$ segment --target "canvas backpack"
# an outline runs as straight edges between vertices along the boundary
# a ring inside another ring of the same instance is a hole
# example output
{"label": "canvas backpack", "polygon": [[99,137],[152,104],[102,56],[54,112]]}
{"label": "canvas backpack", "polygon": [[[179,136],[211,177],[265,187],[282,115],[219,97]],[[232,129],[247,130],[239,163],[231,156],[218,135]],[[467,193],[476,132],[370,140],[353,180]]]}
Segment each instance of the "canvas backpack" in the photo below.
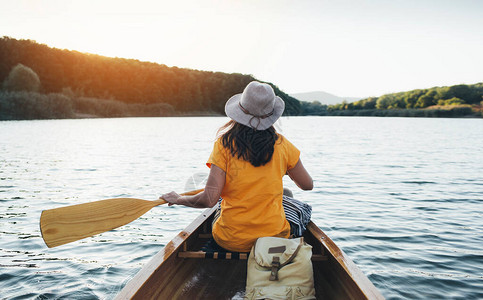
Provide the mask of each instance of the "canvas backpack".
{"label": "canvas backpack", "polygon": [[257,299],[315,299],[315,293],[313,275],[313,269],[311,260],[312,252],[312,247],[304,242],[303,238],[288,239],[273,237],[264,237],[258,239],[252,248],[248,259],[247,276],[247,281],[245,298],[250,300]]}

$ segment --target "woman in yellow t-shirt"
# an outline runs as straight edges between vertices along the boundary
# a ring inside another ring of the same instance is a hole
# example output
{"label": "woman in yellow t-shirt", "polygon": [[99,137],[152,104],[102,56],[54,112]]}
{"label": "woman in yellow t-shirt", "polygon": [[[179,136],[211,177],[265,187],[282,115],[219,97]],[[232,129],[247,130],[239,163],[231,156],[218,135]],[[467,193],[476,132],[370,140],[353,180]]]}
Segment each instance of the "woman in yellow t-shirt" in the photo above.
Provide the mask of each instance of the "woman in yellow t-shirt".
{"label": "woman in yellow t-shirt", "polygon": [[249,83],[242,93],[233,96],[226,103],[225,112],[232,120],[220,129],[221,135],[216,142],[207,164],[211,169],[204,192],[192,196],[181,196],[174,192],[162,196],[171,206],[175,204],[201,208],[212,207],[222,198],[220,215],[213,225],[213,238],[219,246],[230,251],[249,252],[257,238],[267,236],[290,237],[290,226],[285,216],[282,204],[283,188],[282,177],[287,174],[302,190],[312,190],[313,181],[300,160],[300,151],[284,137],[276,132],[273,125],[282,114],[285,106],[283,100],[275,94],[270,85],[254,81]]}

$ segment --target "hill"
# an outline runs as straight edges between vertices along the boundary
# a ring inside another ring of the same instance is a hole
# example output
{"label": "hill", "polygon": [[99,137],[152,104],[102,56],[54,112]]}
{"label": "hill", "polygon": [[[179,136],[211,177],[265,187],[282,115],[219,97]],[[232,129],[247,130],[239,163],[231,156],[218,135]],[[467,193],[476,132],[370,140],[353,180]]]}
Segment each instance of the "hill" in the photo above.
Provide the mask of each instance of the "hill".
{"label": "hill", "polygon": [[350,110],[359,109],[372,109],[374,108],[382,110],[387,109],[422,109],[429,108],[436,105],[444,106],[459,105],[479,105],[483,98],[483,82],[469,85],[463,84],[450,86],[436,87],[425,89],[420,89],[402,92],[387,94],[377,97],[366,98],[352,103],[334,105],[328,108],[343,110],[346,109]]}
{"label": "hill", "polygon": [[[233,95],[241,92],[250,81],[257,80],[252,75],[204,71],[174,67],[132,59],[116,58],[53,48],[28,40],[18,40],[4,36],[0,41],[0,120],[38,119],[92,117],[161,116],[186,115],[223,115],[225,102]],[[324,92],[301,93],[289,95],[280,90],[276,85],[269,83],[285,102],[286,108],[283,115],[295,116],[299,115],[338,116],[362,115],[385,116],[428,116],[441,117],[482,116],[483,83],[468,85],[464,84],[446,87],[435,87],[391,94],[349,102],[358,98],[340,97]]]}
{"label": "hill", "polygon": [[341,97],[322,91],[314,91],[312,92],[298,93],[290,94],[290,96],[302,101],[310,102],[317,101],[325,105],[332,105],[341,103],[344,101],[349,102],[353,102],[362,99],[361,97]]}
{"label": "hill", "polygon": [[328,106],[327,110],[329,115],[356,116],[398,116],[421,117],[482,117],[483,113],[482,109],[483,103],[483,83],[478,83],[474,84],[462,84],[450,86],[436,87],[425,89],[419,89],[403,92],[387,94],[377,97],[373,97],[364,99],[350,103],[337,104]]}
{"label": "hill", "polygon": [[[257,79],[250,75],[234,73],[211,72],[174,67],[131,59],[106,57],[98,55],[54,48],[28,40],[19,40],[4,36],[0,41],[0,83],[3,83],[0,90],[0,119],[60,118],[75,115],[91,115],[107,117],[128,116],[149,116],[195,114],[224,114],[224,106],[227,99],[237,93],[241,93],[249,82]],[[284,115],[301,115],[300,102],[282,91],[275,84],[269,83],[286,104]],[[60,109],[62,113],[52,113],[51,111]]]}

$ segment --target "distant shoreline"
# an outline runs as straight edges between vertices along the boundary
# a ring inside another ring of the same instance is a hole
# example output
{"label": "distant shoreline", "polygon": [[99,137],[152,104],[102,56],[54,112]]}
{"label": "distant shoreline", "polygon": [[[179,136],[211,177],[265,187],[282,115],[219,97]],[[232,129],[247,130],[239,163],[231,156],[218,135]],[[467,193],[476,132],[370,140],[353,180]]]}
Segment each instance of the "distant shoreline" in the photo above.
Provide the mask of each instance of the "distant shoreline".
{"label": "distant shoreline", "polygon": [[372,109],[350,110],[328,110],[326,116],[346,116],[348,117],[353,116],[382,117],[411,117],[418,118],[422,117],[433,118],[483,118],[483,112],[481,107],[474,108],[470,107],[464,107],[442,108],[436,107],[438,108],[409,109]]}
{"label": "distant shoreline", "polygon": [[[483,115],[449,115],[441,114],[441,112],[422,112],[416,115],[408,115],[408,113],[401,111],[397,112],[387,112],[381,111],[375,114],[363,113],[355,111],[342,111],[342,113],[335,113],[323,115],[309,115],[285,116],[286,117],[375,117],[382,118],[386,117],[409,118],[441,118],[464,119],[479,119],[483,118]],[[119,116],[114,116],[108,117],[99,115],[85,114],[77,114],[73,117],[61,118],[31,118],[27,119],[13,118],[0,118],[0,121],[18,121],[41,120],[63,120],[102,119],[131,118],[166,118],[187,117],[185,118],[194,117],[226,117],[225,115],[213,113],[181,113],[177,114],[158,116],[137,116],[133,115]]]}
{"label": "distant shoreline", "polygon": [[[33,120],[66,119],[110,118],[131,117],[224,117],[224,113],[212,109],[202,110],[190,110],[180,111],[168,104],[163,103],[147,104],[133,104],[110,99],[99,99],[59,93],[44,94],[37,92],[17,91],[19,92],[0,91],[0,120]],[[446,105],[440,106],[436,105],[425,108],[401,108],[383,109],[377,108],[355,109],[337,109],[333,107],[314,104],[308,107],[302,106],[299,113],[293,115],[289,109],[284,112],[286,116],[341,116],[348,117],[352,116],[395,117],[421,117],[444,118],[483,118],[483,105]]]}

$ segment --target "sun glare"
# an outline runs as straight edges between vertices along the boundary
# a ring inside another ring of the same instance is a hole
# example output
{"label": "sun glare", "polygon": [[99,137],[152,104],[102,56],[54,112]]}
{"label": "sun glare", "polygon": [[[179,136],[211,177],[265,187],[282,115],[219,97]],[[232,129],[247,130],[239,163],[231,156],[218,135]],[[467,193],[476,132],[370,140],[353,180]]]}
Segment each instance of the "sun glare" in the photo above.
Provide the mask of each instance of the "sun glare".
{"label": "sun glare", "polygon": [[[440,85],[475,82],[481,79],[482,61],[475,60],[483,48],[483,42],[473,29],[483,25],[477,13],[479,5],[469,3],[458,5],[447,3],[434,7],[434,3],[405,4],[380,1],[362,3],[330,3],[322,1],[218,1],[140,1],[136,3],[120,1],[37,1],[7,1],[0,4],[0,29],[4,35],[22,39],[32,39],[50,46],[115,57],[131,58],[174,66],[213,71],[252,74],[261,79],[273,82],[291,92],[326,90],[340,95],[373,96],[386,92]],[[453,11],[454,15],[448,20],[448,11]]]}

